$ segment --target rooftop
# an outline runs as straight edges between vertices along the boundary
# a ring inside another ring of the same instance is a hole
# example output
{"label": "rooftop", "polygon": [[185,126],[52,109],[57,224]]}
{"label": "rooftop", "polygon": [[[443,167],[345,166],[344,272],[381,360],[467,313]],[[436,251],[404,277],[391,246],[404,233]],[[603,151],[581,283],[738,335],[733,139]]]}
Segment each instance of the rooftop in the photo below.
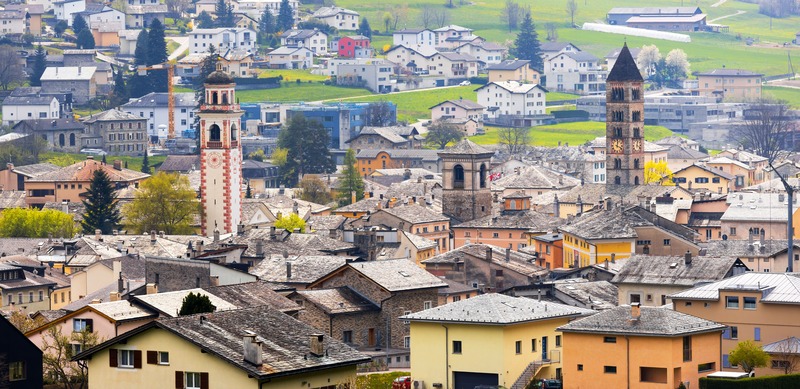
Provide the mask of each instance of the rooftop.
{"label": "rooftop", "polygon": [[575,187],[580,184],[581,180],[540,165],[530,165],[521,167],[515,172],[510,172],[495,180],[491,183],[493,189],[562,189]]}
{"label": "rooftop", "polygon": [[747,70],[737,69],[723,68],[721,69],[714,69],[710,71],[704,72],[697,72],[693,74],[696,76],[710,76],[739,77],[760,77],[764,74],[752,72]]}
{"label": "rooftop", "polygon": [[406,222],[413,224],[417,224],[435,222],[445,221],[449,222],[451,219],[439,213],[431,211],[429,208],[414,204],[414,205],[397,206],[392,208],[385,208],[378,212],[384,212]]}
{"label": "rooftop", "polygon": [[724,279],[720,281],[700,286],[668,296],[672,299],[689,300],[704,300],[719,301],[721,290],[732,291],[754,291],[761,292],[761,302],[766,303],[800,304],[800,278],[792,274],[748,272],[740,275]]}
{"label": "rooftop", "polygon": [[327,313],[331,315],[363,312],[380,310],[379,306],[349,287],[344,286],[339,288],[308,290],[299,290],[296,293],[317,306]]}
{"label": "rooftop", "polygon": [[638,319],[632,321],[631,307],[627,305],[622,305],[570,323],[558,328],[557,331],[568,332],[646,336],[673,337],[710,332],[723,331],[727,326],[669,309],[657,307],[640,307],[641,313]]}
{"label": "rooftop", "polygon": [[487,66],[486,71],[498,70],[516,70],[524,66],[528,66],[530,62],[529,60],[520,60],[517,59],[513,60],[505,60],[499,63],[494,64]]}
{"label": "rooftop", "polygon": [[371,280],[385,289],[391,292],[419,289],[438,288],[448,286],[443,281],[416,265],[413,261],[406,259],[391,259],[389,260],[375,261],[352,263],[346,265],[351,269]]}
{"label": "rooftop", "polygon": [[190,293],[198,294],[202,296],[208,296],[210,301],[216,308],[216,312],[238,309],[237,306],[216,295],[199,288],[192,289],[134,296],[133,299],[149,308],[159,312],[161,316],[172,317],[177,317],[182,305],[184,298]]}
{"label": "rooftop", "polygon": [[446,148],[440,152],[439,150],[439,155],[474,155],[478,156],[489,155],[493,155],[494,152],[482,146],[476,144],[468,139],[463,139],[454,145]]}
{"label": "rooftop", "polygon": [[691,257],[691,264],[686,265],[684,256],[659,256],[634,254],[627,259],[619,272],[611,282],[618,284],[654,284],[691,287],[700,283],[717,281],[733,274],[735,266],[743,272],[748,269],[735,257],[731,256],[721,257],[699,256]]}
{"label": "rooftop", "polygon": [[[272,254],[263,260],[250,270],[250,274],[256,275],[263,280],[272,282],[308,284],[328,274],[346,264],[348,257],[329,255],[310,255],[290,256],[286,259],[281,255]],[[291,277],[287,273],[287,262],[291,263]]]}
{"label": "rooftop", "polygon": [[41,81],[62,81],[66,80],[79,81],[87,81],[92,80],[97,69],[97,66],[78,66],[76,67],[47,67],[41,77]]}
{"label": "rooftop", "polygon": [[630,51],[625,43],[613,67],[609,73],[606,80],[609,82],[643,82],[643,79],[634,59]]}

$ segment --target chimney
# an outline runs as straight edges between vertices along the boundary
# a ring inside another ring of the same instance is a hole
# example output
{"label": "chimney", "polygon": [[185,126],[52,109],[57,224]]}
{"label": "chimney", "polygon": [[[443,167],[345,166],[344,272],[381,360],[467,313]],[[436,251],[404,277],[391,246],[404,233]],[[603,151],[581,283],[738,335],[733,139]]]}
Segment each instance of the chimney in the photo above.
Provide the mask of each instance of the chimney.
{"label": "chimney", "polygon": [[513,246],[511,245],[513,244],[509,244],[509,246],[505,253],[505,261],[508,262],[510,261],[510,254]]}
{"label": "chimney", "polygon": [[293,205],[292,212],[295,214],[299,215],[299,206],[297,202],[294,202]]}
{"label": "chimney", "polygon": [[102,231],[99,229],[95,229],[95,235],[94,239],[98,241],[102,241]]}
{"label": "chimney", "polygon": [[607,258],[604,262],[604,268],[605,270],[609,270],[609,261]]}
{"label": "chimney", "polygon": [[560,213],[560,207],[559,200],[557,196],[558,195],[554,195],[554,200],[553,204],[554,210],[554,215],[555,217],[559,217]]}
{"label": "chimney", "polygon": [[324,343],[323,345],[324,338],[324,334],[310,334],[310,344],[309,342],[310,349],[310,353],[315,356],[320,357],[324,355]]}
{"label": "chimney", "polygon": [[147,295],[156,294],[158,293],[158,285],[153,283],[150,283],[146,285],[146,293]]}
{"label": "chimney", "polygon": [[100,299],[95,299],[91,300],[90,304],[98,304],[102,302]]}
{"label": "chimney", "polygon": [[486,249],[485,254],[485,258],[487,262],[491,262],[492,260],[492,250],[491,246],[487,246]]}
{"label": "chimney", "polygon": [[123,241],[121,240],[117,240],[116,245],[116,249],[118,252],[122,252],[123,248]]}
{"label": "chimney", "polygon": [[119,301],[120,299],[120,293],[118,292],[112,291],[111,293],[110,291],[109,301],[113,302],[114,301]]}
{"label": "chimney", "polygon": [[284,195],[285,193],[285,185],[280,185],[279,190],[279,195]]}
{"label": "chimney", "polygon": [[158,235],[159,235],[160,238],[164,238],[165,236],[165,231],[159,231]]}
{"label": "chimney", "polygon": [[260,239],[260,238],[256,240],[256,245],[255,249],[256,253],[256,256],[263,257],[264,255],[264,246],[263,239]]}
{"label": "chimney", "polygon": [[270,240],[274,241],[275,240],[276,240],[277,233],[276,232],[276,228],[275,226],[271,226],[270,229]]}
{"label": "chimney", "polygon": [[114,160],[113,164],[113,168],[116,170],[121,171],[122,169],[122,161],[120,160]]}
{"label": "chimney", "polygon": [[7,164],[7,170],[13,170],[14,168],[14,164],[10,162],[8,163]]}
{"label": "chimney", "polygon": [[640,303],[631,303],[631,320],[636,321],[640,320],[641,312]]}
{"label": "chimney", "polygon": [[692,255],[690,251],[688,249],[684,255],[684,261],[687,266],[692,264]]}
{"label": "chimney", "polygon": [[580,195],[578,195],[576,205],[576,216],[580,216],[582,214],[583,204],[582,200]]}
{"label": "chimney", "polygon": [[765,242],[765,231],[762,227],[760,230],[760,243],[762,247],[764,246]]}
{"label": "chimney", "polygon": [[263,363],[262,346],[262,342],[256,339],[256,334],[250,331],[245,331],[245,334],[243,336],[243,352],[244,360],[249,363],[253,364],[260,367]]}
{"label": "chimney", "polygon": [[121,294],[124,290],[124,281],[122,277],[122,276],[121,272],[118,277],[118,287],[117,292]]}
{"label": "chimney", "polygon": [[286,261],[286,276],[287,280],[292,278],[292,265],[291,261]]}
{"label": "chimney", "polygon": [[220,233],[218,229],[215,229],[213,233],[213,239],[214,243],[218,243],[220,239]]}
{"label": "chimney", "polygon": [[151,243],[155,243],[157,239],[156,238],[156,232],[155,230],[151,230],[150,233],[150,237]]}

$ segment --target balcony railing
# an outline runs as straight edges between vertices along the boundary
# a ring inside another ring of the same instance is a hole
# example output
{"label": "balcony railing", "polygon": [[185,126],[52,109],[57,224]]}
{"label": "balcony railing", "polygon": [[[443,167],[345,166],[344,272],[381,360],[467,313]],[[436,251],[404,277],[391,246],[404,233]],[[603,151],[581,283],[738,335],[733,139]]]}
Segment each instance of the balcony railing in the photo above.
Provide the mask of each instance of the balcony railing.
{"label": "balcony railing", "polygon": [[207,144],[207,148],[216,149],[222,148],[222,144],[223,145],[221,141],[208,141]]}

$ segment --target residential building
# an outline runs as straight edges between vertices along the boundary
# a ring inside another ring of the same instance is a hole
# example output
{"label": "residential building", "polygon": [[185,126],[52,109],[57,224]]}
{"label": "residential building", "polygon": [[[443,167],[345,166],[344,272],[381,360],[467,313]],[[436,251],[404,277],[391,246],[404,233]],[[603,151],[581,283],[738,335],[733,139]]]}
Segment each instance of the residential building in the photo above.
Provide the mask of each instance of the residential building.
{"label": "residential building", "polygon": [[61,93],[68,92],[72,94],[73,101],[77,104],[85,104],[97,95],[98,76],[96,74],[97,66],[71,66],[69,67],[47,67],[41,78],[41,91],[44,93]]}
{"label": "residential building", "polygon": [[641,307],[636,303],[609,309],[559,327],[558,331],[563,332],[564,352],[563,370],[564,386],[570,388],[591,387],[600,382],[609,387],[653,387],[674,388],[682,384],[686,387],[699,387],[699,379],[720,369],[720,335],[725,329],[725,325],[665,308]]}
{"label": "residential building", "polygon": [[24,4],[5,4],[5,11],[14,11],[23,12],[23,19],[25,26],[23,32],[28,33],[38,37],[42,35],[42,19],[45,12],[51,10],[49,9],[45,10],[44,4],[33,4],[33,2],[28,2]]}
{"label": "residential building", "polygon": [[608,199],[618,199],[624,204],[632,205],[636,204],[643,205],[642,200],[669,196],[676,200],[692,199],[693,194],[680,186],[648,185],[630,186],[623,185],[617,186],[611,185],[586,183],[554,196],[539,200],[536,206],[548,208],[552,206],[553,212],[563,219],[583,213],[596,207],[600,208],[606,205]]}
{"label": "residential building", "polygon": [[[775,240],[787,239],[787,231],[788,209],[787,196],[780,193],[739,193],[730,193],[726,199],[728,206],[721,218],[721,230],[725,240],[746,240],[761,239],[759,235],[764,235],[764,239]],[[797,212],[798,204],[795,200],[791,206],[793,221],[797,222],[800,218],[800,213]]]}
{"label": "residential building", "polygon": [[35,312],[41,310],[46,310],[50,309],[49,289],[55,286],[55,282],[36,273],[44,271],[40,270],[35,273],[24,269],[11,263],[0,263],[0,300],[0,311],[9,312],[16,310],[26,314]]}
{"label": "residential building", "polygon": [[[279,13],[281,2],[281,0],[234,0],[232,3],[238,13],[243,13],[256,20],[262,15],[264,10],[267,9],[276,17]],[[291,8],[294,19],[297,20],[300,7],[300,2],[297,0],[289,0],[289,4]],[[213,13],[214,9],[214,2],[212,1],[208,10],[209,13]],[[196,11],[199,13],[200,9]]]}
{"label": "residential building", "polygon": [[[762,239],[760,235],[753,235],[753,239],[743,240],[719,240],[709,241],[706,245],[707,255],[714,256],[732,256],[737,258],[748,267],[751,271],[758,272],[786,272],[788,268],[788,241],[784,239]],[[794,254],[794,267],[800,266],[800,254]],[[800,253],[797,248],[796,243],[794,253]]]}
{"label": "residential building", "polygon": [[689,148],[681,146],[673,146],[669,148],[667,155],[667,166],[671,172],[680,171],[690,166],[697,164],[703,160],[709,158],[708,154]]}
{"label": "residential building", "polygon": [[125,112],[120,107],[102,112],[91,116],[83,122],[86,126],[86,131],[82,138],[82,144],[84,148],[99,148],[113,155],[122,155],[139,156],[147,152],[148,141],[147,119]]}
{"label": "residential building", "polygon": [[448,25],[433,30],[436,38],[436,47],[454,48],[459,46],[464,43],[469,42],[479,37],[475,36],[472,29],[456,25]]}
{"label": "residential building", "polygon": [[276,69],[309,69],[313,63],[314,53],[310,50],[303,47],[293,47],[283,46],[270,52],[266,56],[270,68]]}
{"label": "residential building", "polygon": [[51,171],[61,169],[57,166],[49,163],[43,163],[27,165],[16,167],[10,162],[6,164],[6,169],[0,171],[0,187],[5,191],[24,191],[25,180]]}
{"label": "residential building", "polygon": [[257,76],[257,72],[253,67],[254,62],[253,53],[248,51],[229,49],[221,54],[218,59],[218,60],[221,65],[221,70],[230,74],[231,76],[239,78],[253,78]]}
{"label": "residential building", "polygon": [[[503,46],[493,43],[484,41],[480,39],[476,39],[462,44],[454,49],[456,53],[469,55],[475,58],[483,64],[500,64],[507,52],[507,48]],[[537,81],[530,80],[533,82],[539,82]]]}
{"label": "residential building", "polygon": [[525,252],[532,252],[536,254],[538,265],[547,269],[555,269],[564,267],[563,245],[563,234],[554,233],[550,234],[535,234],[529,234],[529,242]]}
{"label": "residential building", "polygon": [[85,128],[83,123],[72,118],[57,118],[48,120],[23,120],[14,125],[13,130],[24,133],[32,133],[40,137],[46,141],[49,148],[55,151],[62,152],[77,153],[81,150],[82,138]]}
{"label": "residential building", "polygon": [[357,30],[359,27],[359,12],[354,11],[334,6],[329,7],[321,7],[310,16],[338,30]]}
{"label": "residential building", "polygon": [[355,52],[356,48],[369,48],[370,44],[370,40],[368,37],[361,35],[357,35],[353,36],[345,36],[339,39],[337,44],[338,49],[337,53],[339,57],[350,58],[356,57]]}
{"label": "residential building", "polygon": [[74,19],[74,15],[85,10],[87,5],[85,0],[63,0],[61,1],[54,1],[53,4],[54,15],[56,19],[66,21],[71,28]]}
{"label": "residential building", "polygon": [[139,34],[141,30],[135,29],[126,29],[118,31],[119,43],[119,56],[131,57],[135,54],[135,50]]}
{"label": "residential building", "polygon": [[[738,276],[699,286],[683,292],[671,295],[675,311],[720,323],[728,327],[722,334],[721,348],[717,352],[722,354],[721,364],[713,370],[732,371],[741,371],[741,367],[731,365],[729,361],[729,353],[740,342],[747,340],[759,342],[765,345],[785,339],[795,335],[798,329],[796,304],[800,301],[799,287],[800,279],[790,274],[748,272]],[[755,369],[756,376],[784,374],[783,368],[775,369],[769,366]]]}
{"label": "residential building", "polygon": [[437,39],[437,35],[434,31],[427,29],[403,29],[401,30],[397,30],[393,32],[393,42],[392,46],[404,46],[408,48],[419,48],[432,49],[436,47],[438,41]]}
{"label": "residential building", "polygon": [[[737,178],[718,169],[712,169],[702,163],[696,163],[673,172],[671,180],[678,186],[684,186],[690,190],[703,190],[721,194],[730,192],[736,189],[737,185]],[[744,187],[744,180],[740,178],[739,187]]]}
{"label": "residential building", "polygon": [[337,71],[337,75],[335,79],[337,85],[355,86],[364,87],[375,93],[387,93],[393,90],[392,80],[390,77],[393,73],[393,64],[387,61],[379,60],[374,60],[364,64],[344,64],[338,65]]}
{"label": "residential building", "polygon": [[442,197],[442,214],[461,222],[478,219],[490,215],[492,211],[492,197],[488,180],[488,173],[491,166],[491,159],[493,152],[468,140],[464,139],[456,144],[443,150],[438,153],[443,162],[442,175],[443,192]]}
{"label": "residential building", "polygon": [[438,54],[438,52],[435,48],[427,46],[417,46],[395,45],[385,52],[385,59],[395,64],[401,73],[407,73],[417,75],[426,75],[430,73],[428,62],[433,55]]}
{"label": "residential building", "polygon": [[562,191],[571,189],[581,184],[581,180],[540,165],[528,165],[515,168],[512,172],[496,174],[491,183],[491,188],[493,193],[500,198],[504,198],[513,194],[519,192],[530,197],[541,196],[554,191]]}
{"label": "residential building", "polygon": [[197,53],[203,54],[208,52],[208,46],[212,45],[221,53],[231,49],[248,51],[252,52],[256,50],[256,32],[248,28],[213,28],[207,29],[197,28],[189,33],[189,48],[190,54]]}
{"label": "residential building", "polygon": [[545,84],[549,91],[570,92],[581,94],[601,94],[605,91],[608,72],[601,67],[598,58],[593,55],[583,51],[565,51],[550,57],[545,57],[544,68]]}
{"label": "residential building", "polygon": [[25,96],[9,96],[4,99],[2,105],[3,126],[13,126],[22,120],[38,120],[57,119],[61,117],[60,105],[57,99],[51,95],[39,96],[41,97]]}
{"label": "residential building", "polygon": [[[457,100],[451,100],[445,101],[429,108],[431,111],[431,121],[455,119],[472,119],[478,124],[477,131],[483,131],[483,121],[485,106],[472,101],[461,98]],[[467,136],[476,135],[474,134],[468,134]]]}
{"label": "residential building", "polygon": [[369,221],[369,225],[383,225],[405,231],[435,241],[440,252],[447,252],[450,248],[450,219],[433,211],[429,208],[414,204],[381,209],[371,215]]}
{"label": "residential building", "polygon": [[506,60],[486,67],[489,82],[515,81],[522,84],[540,84],[540,74],[537,70],[530,68],[530,60]]}
{"label": "residential building", "polygon": [[27,29],[26,22],[26,14],[24,10],[13,10],[5,9],[0,11],[0,32],[4,35],[21,35],[25,33]]}
{"label": "residential building", "polygon": [[545,103],[547,90],[537,84],[521,84],[515,81],[502,81],[500,82],[491,82],[477,89],[478,103],[486,108],[486,118],[496,122],[498,119],[505,118],[513,124],[520,126],[528,126],[541,124],[547,119]]}
{"label": "residential building", "polygon": [[[99,291],[104,291],[108,295],[104,301],[109,301],[110,294],[123,292],[119,287],[119,279],[123,280],[127,283],[133,281],[145,281],[145,260],[136,255],[126,255],[118,257],[96,260],[79,270],[70,273],[70,290],[68,294],[70,302],[80,300]],[[110,286],[110,291],[105,291]]]}
{"label": "residential building", "polygon": [[356,153],[366,149],[390,150],[407,149],[412,149],[421,147],[421,142],[416,138],[420,135],[413,126],[402,126],[380,127],[364,126],[357,135],[346,142],[349,143],[351,149],[354,149]]}
{"label": "residential building", "polygon": [[[540,45],[542,52],[542,56],[543,60],[554,57],[559,54],[566,53],[571,53],[582,52],[579,48],[571,43],[565,42],[542,42]],[[539,71],[542,69],[537,69],[535,70]]]}
{"label": "residential building", "polygon": [[314,388],[335,385],[355,379],[356,365],[370,360],[362,354],[282,312],[266,306],[212,313],[200,316],[196,315],[159,319],[137,329],[113,338],[77,355],[74,359],[87,361],[90,381],[99,387],[121,385],[144,387],[158,387],[167,382],[174,383],[175,387],[221,387],[258,388],[268,382],[273,386],[299,386],[301,382]]}
{"label": "residential building", "polygon": [[356,166],[362,176],[366,177],[372,174],[375,170],[391,168],[420,168],[432,171],[438,173],[442,171],[442,160],[439,156],[437,150],[421,149],[413,149],[407,150],[403,149],[397,150],[363,149],[355,155],[357,160]]}
{"label": "residential building", "polygon": [[462,54],[454,52],[439,52],[430,56],[426,61],[427,69],[429,75],[439,75],[449,79],[465,79],[473,77],[477,77],[479,68],[479,63],[478,59],[468,54]]}
{"label": "residential building", "polygon": [[556,303],[491,293],[477,296],[420,312],[405,315],[400,318],[410,322],[412,355],[411,373],[414,380],[449,388],[472,388],[478,386],[501,386],[509,388],[527,387],[533,380],[543,378],[561,378],[566,353],[561,353],[566,346],[556,328],[578,318],[590,315],[595,311]]}
{"label": "residential building", "polygon": [[608,24],[625,26],[628,19],[633,17],[654,16],[662,15],[676,17],[689,17],[695,15],[702,14],[702,10],[698,7],[689,6],[685,7],[615,7],[608,11],[607,16]]}
{"label": "residential building", "polygon": [[[717,156],[708,159],[704,162],[707,167],[716,170],[724,172],[735,178],[735,185],[734,189],[739,190],[743,187],[754,185],[759,183],[762,181],[755,181],[756,169],[746,164],[724,156]],[[761,175],[763,178],[763,170]]]}
{"label": "residential building", "polygon": [[315,56],[323,56],[328,54],[328,34],[319,30],[307,30],[291,29],[280,34],[281,44],[283,46],[294,47],[302,47],[310,50]]}
{"label": "residential building", "polygon": [[268,162],[261,162],[249,159],[245,159],[242,164],[242,177],[250,188],[253,194],[265,193],[267,188],[278,188],[280,176],[278,171],[279,167]]}
{"label": "residential building", "polygon": [[[150,142],[155,143],[167,139],[168,135],[169,118],[168,105],[168,93],[162,93],[152,92],[141,97],[129,101],[120,107],[123,111],[140,118],[147,118],[147,137]],[[176,135],[189,128],[194,125],[197,101],[194,93],[175,93],[173,97],[174,101],[174,123]]]}
{"label": "residential building", "polygon": [[101,27],[107,27],[115,31],[124,30],[125,28],[125,20],[126,14],[123,12],[104,4],[87,4],[86,8],[81,12],[79,13],[85,20],[90,29],[97,29]]}
{"label": "residential building", "polygon": [[[610,52],[604,57],[606,64],[606,69],[611,70],[614,66],[615,63],[619,56],[622,49],[620,47],[619,49],[615,49]],[[641,48],[634,47],[629,49],[633,58],[639,68],[638,55],[641,50]]]}
{"label": "residential building", "polygon": [[770,169],[767,158],[747,151],[734,149],[728,149],[720,152],[716,157],[722,157],[729,158],[745,165],[754,172],[748,175],[748,177],[753,184],[751,185],[759,184],[771,178],[767,173]]}
{"label": "residential building", "polygon": [[[158,19],[163,25],[168,10],[167,5],[161,3],[157,0],[127,0],[127,4],[125,5],[126,23],[127,28],[136,29],[151,25],[152,21]],[[220,46],[214,45],[217,47],[218,51],[221,50]]]}
{"label": "residential building", "polygon": [[449,287],[439,289],[439,299],[438,306],[444,305],[450,303],[468,299],[469,298],[478,295],[478,289],[461,283],[446,279],[442,279]]}
{"label": "residential building", "polygon": [[0,315],[0,331],[4,334],[0,339],[0,371],[4,371],[4,381],[4,386],[10,389],[17,389],[40,388],[43,386],[43,376],[42,351],[32,343],[6,318]]}
{"label": "residential building", "polygon": [[743,101],[757,99],[761,97],[761,87],[763,74],[752,72],[747,70],[724,68],[703,72],[697,72],[694,74],[698,79],[700,95],[714,97],[720,100],[731,101]]}

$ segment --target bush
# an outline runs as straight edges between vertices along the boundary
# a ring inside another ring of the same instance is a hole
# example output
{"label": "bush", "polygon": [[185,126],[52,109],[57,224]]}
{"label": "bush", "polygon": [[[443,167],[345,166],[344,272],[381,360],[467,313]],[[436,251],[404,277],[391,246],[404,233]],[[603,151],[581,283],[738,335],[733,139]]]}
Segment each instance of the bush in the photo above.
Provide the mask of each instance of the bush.
{"label": "bush", "polygon": [[730,379],[719,379],[702,377],[699,381],[699,385],[700,389],[791,389],[800,387],[800,374],[791,374],[789,375],[781,375],[740,379],[736,380]]}
{"label": "bush", "polygon": [[470,77],[469,80],[472,84],[484,85],[488,83],[488,77]]}

